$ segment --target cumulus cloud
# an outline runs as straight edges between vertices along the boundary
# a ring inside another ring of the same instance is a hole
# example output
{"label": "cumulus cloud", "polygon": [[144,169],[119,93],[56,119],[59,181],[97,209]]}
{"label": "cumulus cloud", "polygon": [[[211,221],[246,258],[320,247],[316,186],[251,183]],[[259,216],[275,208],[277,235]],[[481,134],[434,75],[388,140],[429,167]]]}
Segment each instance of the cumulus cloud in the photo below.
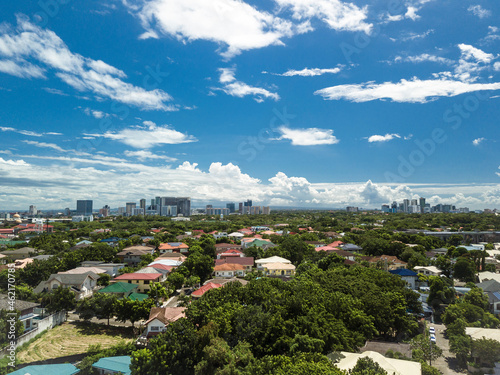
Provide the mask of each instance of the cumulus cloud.
{"label": "cumulus cloud", "polygon": [[276,140],[284,140],[282,139],[290,140],[292,145],[297,146],[305,146],[324,145],[335,144],[339,143],[339,139],[336,138],[333,134],[333,130],[329,129],[310,128],[300,129],[292,129],[285,126],[281,126],[276,130],[282,135]]}
{"label": "cumulus cloud", "polygon": [[377,142],[386,142],[392,140],[396,138],[400,138],[402,137],[398,134],[394,133],[393,134],[377,135],[373,135],[367,138],[368,142],[370,143]]}
{"label": "cumulus cloud", "polygon": [[368,11],[367,5],[361,8],[351,3],[347,3],[337,0],[275,0],[276,3],[282,7],[291,9],[294,18],[298,20],[309,20],[313,18],[319,19],[325,23],[331,28],[335,30],[352,31],[361,31],[368,34],[372,31],[373,25],[366,22]]}
{"label": "cumulus cloud", "polygon": [[109,114],[102,111],[96,110],[91,109],[87,107],[88,108],[84,108],[83,110],[86,115],[91,116],[97,119],[101,119],[105,117],[109,117]]}
{"label": "cumulus cloud", "polygon": [[479,137],[481,138],[477,138],[472,141],[473,145],[475,146],[479,146],[482,142],[486,140],[484,137]]}
{"label": "cumulus cloud", "polygon": [[[69,156],[17,155],[11,154],[0,159],[2,174],[2,193],[9,196],[0,195],[0,207],[23,207],[28,199],[38,206],[63,207],[74,205],[74,200],[88,197],[100,205],[108,204],[114,207],[123,206],[126,201],[134,201],[141,197],[155,197],[160,190],[164,195],[190,196],[193,201],[203,202],[212,201],[240,201],[245,198],[254,199],[254,204],[330,208],[352,206],[378,208],[383,204],[419,195],[429,197],[429,201],[482,208],[500,204],[500,185],[462,184],[457,185],[427,186],[403,184],[382,184],[370,181],[364,182],[336,184],[332,183],[312,182],[301,176],[289,176],[279,170],[265,182],[242,171],[239,166],[229,163],[212,162],[207,169],[201,169],[197,163],[186,161],[174,168],[164,165],[154,166],[143,163],[135,163],[117,158],[103,156],[99,159]],[[143,181],[156,181],[149,185]]]}
{"label": "cumulus cloud", "polygon": [[471,5],[467,10],[476,16],[482,19],[482,18],[486,18],[490,16],[491,16],[491,11],[483,8],[481,5]]}
{"label": "cumulus cloud", "polygon": [[[339,66],[334,68],[305,68],[301,70],[295,70],[291,69],[282,74],[274,73],[270,73],[274,75],[288,77],[295,76],[301,76],[305,77],[318,76],[325,74],[336,74],[340,72],[343,66]],[[267,73],[266,71],[262,73]]]}
{"label": "cumulus cloud", "polygon": [[140,38],[158,38],[165,35],[174,37],[181,41],[205,40],[215,42],[228,48],[221,55],[229,58],[244,51],[274,45],[283,45],[282,38],[298,32],[292,22],[286,21],[267,12],[261,11],[243,1],[233,0],[185,0],[181,1],[171,0],[152,0],[146,1],[142,7],[130,7],[131,11],[137,15],[145,31]]}
{"label": "cumulus cloud", "polygon": [[46,70],[50,69],[54,71],[56,76],[75,89],[82,92],[90,92],[100,97],[110,99],[147,110],[177,110],[177,107],[166,103],[172,99],[170,95],[159,89],[149,91],[122,81],[127,76],[124,72],[100,60],[94,60],[70,51],[64,41],[52,31],[41,28],[33,24],[24,16],[18,16],[17,21],[17,27],[4,26],[0,32],[0,71],[23,78],[44,78]]}
{"label": "cumulus cloud", "polygon": [[143,125],[124,129],[115,132],[109,131],[103,134],[85,134],[86,136],[97,137],[101,137],[121,142],[131,147],[145,149],[164,144],[176,144],[196,142],[198,140],[193,136],[179,132],[167,125],[157,125],[150,121],[144,121]]}
{"label": "cumulus cloud", "polygon": [[237,97],[241,98],[247,96],[253,96],[255,101],[262,102],[266,99],[271,99],[277,101],[280,99],[280,96],[276,93],[260,87],[251,86],[243,82],[236,80],[235,75],[235,68],[219,68],[220,75],[219,82],[224,86],[221,88],[213,88],[213,90],[220,90],[228,95]]}
{"label": "cumulus cloud", "polygon": [[353,84],[341,85],[329,87],[316,91],[315,94],[321,96],[326,100],[346,100],[354,102],[365,102],[384,99],[389,99],[395,102],[425,103],[438,97],[452,97],[466,93],[478,91],[491,90],[500,90],[500,83],[491,83],[485,84],[464,82],[446,78],[431,80],[421,80],[417,78],[409,80],[402,79],[400,82],[386,82],[378,84],[373,82],[368,82],[360,84]]}

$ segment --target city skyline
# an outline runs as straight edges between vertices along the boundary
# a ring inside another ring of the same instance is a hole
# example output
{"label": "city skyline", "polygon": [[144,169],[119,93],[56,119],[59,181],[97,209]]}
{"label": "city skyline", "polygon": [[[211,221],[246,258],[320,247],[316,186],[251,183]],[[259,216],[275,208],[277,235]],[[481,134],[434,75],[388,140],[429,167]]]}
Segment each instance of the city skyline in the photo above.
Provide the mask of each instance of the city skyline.
{"label": "city skyline", "polygon": [[500,101],[500,3],[492,1],[454,3],[431,0],[408,0],[388,5],[388,1],[292,0],[255,1],[219,0],[156,0],[64,2],[32,2],[24,1],[4,3],[0,24],[0,210],[14,210],[34,205],[38,210],[72,207],[78,198],[118,207],[144,196],[191,197],[194,206],[251,199],[255,205],[276,207],[341,208],[348,206],[379,209],[382,204],[425,197],[431,206],[441,203],[474,209],[500,208],[499,129]]}

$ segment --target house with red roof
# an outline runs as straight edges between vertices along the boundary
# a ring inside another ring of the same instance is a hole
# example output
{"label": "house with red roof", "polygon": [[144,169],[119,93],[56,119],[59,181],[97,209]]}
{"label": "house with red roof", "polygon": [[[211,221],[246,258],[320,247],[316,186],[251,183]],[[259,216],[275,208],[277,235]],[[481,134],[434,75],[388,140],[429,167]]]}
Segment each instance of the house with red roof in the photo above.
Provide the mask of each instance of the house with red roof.
{"label": "house with red roof", "polygon": [[214,289],[222,287],[222,284],[214,283],[212,282],[210,282],[204,285],[200,288],[193,292],[191,295],[194,298],[198,298],[202,297],[205,293],[212,289]]}
{"label": "house with red roof", "polygon": [[334,248],[340,248],[344,243],[341,241],[335,241],[327,245]]}
{"label": "house with red roof", "polygon": [[234,249],[229,249],[225,251],[218,254],[217,255],[217,259],[222,259],[230,257],[244,257],[244,253],[240,250]]}
{"label": "house with red roof", "polygon": [[114,279],[113,278],[113,282],[119,281],[120,282],[127,282],[131,284],[135,284],[139,287],[137,288],[138,293],[145,293],[150,290],[150,285],[156,282],[160,282],[163,276],[163,273],[127,273],[119,276]]}
{"label": "house with red roof", "polygon": [[216,266],[226,264],[237,264],[241,265],[245,267],[245,272],[251,272],[254,266],[254,258],[252,257],[227,257],[229,258],[225,258],[217,259],[215,260],[215,264]]}
{"label": "house with red roof", "polygon": [[189,250],[189,246],[187,244],[180,242],[170,242],[166,243],[161,243],[159,247],[158,248],[161,254],[166,253],[180,253],[187,254]]}
{"label": "house with red roof", "polygon": [[245,269],[246,267],[240,264],[230,263],[222,263],[224,264],[215,265],[214,270],[215,277],[229,278],[238,277],[244,277],[245,275]]}

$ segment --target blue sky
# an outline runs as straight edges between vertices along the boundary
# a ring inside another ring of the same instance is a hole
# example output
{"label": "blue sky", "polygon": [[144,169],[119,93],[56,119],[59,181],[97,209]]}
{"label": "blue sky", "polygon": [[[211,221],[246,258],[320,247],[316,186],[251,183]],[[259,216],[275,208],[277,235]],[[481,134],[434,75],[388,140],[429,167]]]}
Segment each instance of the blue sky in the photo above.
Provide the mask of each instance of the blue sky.
{"label": "blue sky", "polygon": [[339,207],[350,205],[373,207],[396,200],[425,196],[430,203],[449,203],[478,209],[500,207],[499,131],[500,75],[500,5],[494,1],[461,1],[413,0],[403,1],[275,0],[271,1],[201,0],[95,1],[49,0],[9,2],[2,6],[0,38],[0,209],[26,209],[30,203],[42,208],[75,207],[75,199],[93,199],[96,205],[123,206],[125,202],[162,195],[191,196],[195,204],[240,201],[250,197],[257,204],[276,206]]}

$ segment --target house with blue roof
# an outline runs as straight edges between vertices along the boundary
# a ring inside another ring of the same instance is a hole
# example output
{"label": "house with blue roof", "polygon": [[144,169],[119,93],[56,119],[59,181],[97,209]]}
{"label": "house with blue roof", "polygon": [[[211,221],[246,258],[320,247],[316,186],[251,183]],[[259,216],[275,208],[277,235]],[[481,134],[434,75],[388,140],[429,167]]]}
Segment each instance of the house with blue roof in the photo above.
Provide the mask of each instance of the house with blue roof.
{"label": "house with blue roof", "polygon": [[390,270],[389,272],[392,274],[400,276],[402,280],[406,281],[407,284],[410,289],[414,290],[418,289],[417,288],[416,284],[418,279],[418,274],[415,272],[411,270],[404,268],[399,268],[401,269]]}
{"label": "house with blue roof", "polygon": [[482,289],[488,296],[490,311],[494,314],[500,314],[500,283],[496,280],[487,280],[480,283],[476,284],[476,286]]}
{"label": "house with blue roof", "polygon": [[131,356],[118,356],[114,357],[108,357],[102,358],[91,366],[98,371],[99,375],[115,374],[119,374],[130,375],[131,373],[130,367],[131,361]]}
{"label": "house with blue roof", "polygon": [[37,365],[27,366],[23,368],[10,373],[12,375],[48,375],[46,374],[55,375],[70,375],[77,374],[81,371],[78,368],[71,364],[57,364],[41,365]]}

